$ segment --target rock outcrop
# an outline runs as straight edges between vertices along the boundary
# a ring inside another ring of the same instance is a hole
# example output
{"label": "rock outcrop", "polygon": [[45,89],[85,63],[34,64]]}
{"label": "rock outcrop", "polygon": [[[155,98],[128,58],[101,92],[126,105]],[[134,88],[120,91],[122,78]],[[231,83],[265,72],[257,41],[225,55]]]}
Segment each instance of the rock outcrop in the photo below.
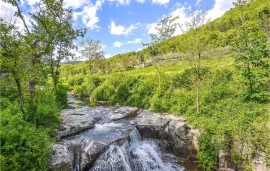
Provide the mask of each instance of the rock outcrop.
{"label": "rock outcrop", "polygon": [[173,147],[173,152],[177,155],[181,157],[185,157],[190,156],[193,152],[198,151],[197,138],[199,135],[199,131],[191,128],[191,126],[187,125],[185,119],[179,116],[172,115],[167,113],[162,114],[147,110],[140,113],[135,120],[136,125],[143,138],[159,139],[165,141],[169,144],[173,144],[172,149]]}
{"label": "rock outcrop", "polygon": [[[103,107],[101,106],[92,108],[85,106],[79,106],[84,104],[70,97],[69,98],[70,106],[77,106],[74,108],[63,110],[61,114],[62,121],[58,136],[59,142],[53,145],[52,150],[52,155],[50,167],[50,170],[70,170],[76,168],[80,170],[89,170],[97,159],[106,151],[110,148],[110,149],[114,150],[131,140],[130,137],[134,136],[134,129],[141,134],[144,139],[156,139],[158,143],[162,148],[179,156],[183,157],[187,157],[194,151],[192,150],[197,148],[196,138],[198,131],[193,129],[187,125],[184,118],[168,114],[161,114],[153,112],[149,110],[144,111],[134,107],[121,106]],[[111,147],[113,144],[114,148]]]}

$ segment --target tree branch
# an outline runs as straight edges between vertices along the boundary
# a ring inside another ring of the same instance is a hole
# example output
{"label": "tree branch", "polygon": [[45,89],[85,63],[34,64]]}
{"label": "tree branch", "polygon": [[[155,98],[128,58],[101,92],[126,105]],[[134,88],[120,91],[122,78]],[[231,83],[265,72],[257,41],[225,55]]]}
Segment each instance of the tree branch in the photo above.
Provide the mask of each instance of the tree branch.
{"label": "tree branch", "polygon": [[18,15],[21,19],[22,20],[26,30],[29,35],[30,33],[29,28],[27,26],[21,11],[19,6],[17,2],[15,1],[17,0],[14,0],[14,2],[16,6],[18,11]]}

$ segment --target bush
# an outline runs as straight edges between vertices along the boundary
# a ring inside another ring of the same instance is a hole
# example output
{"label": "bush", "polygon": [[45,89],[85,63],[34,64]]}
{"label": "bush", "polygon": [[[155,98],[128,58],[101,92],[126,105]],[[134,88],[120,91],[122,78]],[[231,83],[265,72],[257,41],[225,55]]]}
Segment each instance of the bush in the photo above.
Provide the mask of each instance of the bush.
{"label": "bush", "polygon": [[199,137],[199,143],[200,151],[197,156],[198,160],[199,160],[199,164],[202,169],[206,171],[211,171],[216,165],[218,158],[218,152],[212,147],[215,147],[211,138],[211,132],[207,132],[205,133]]}
{"label": "bush", "polygon": [[58,88],[55,94],[56,96],[56,101],[60,107],[62,109],[67,107],[68,105],[68,100],[67,93],[68,89],[67,86],[61,85],[63,84],[58,84]]}
{"label": "bush", "polygon": [[16,104],[12,104],[10,107],[0,112],[1,120],[0,119],[1,125],[0,135],[1,145],[1,170],[5,171],[9,171],[11,170],[15,171],[30,170],[47,170],[47,165],[48,159],[50,152],[50,139],[46,131],[42,129],[37,129],[32,124],[28,123],[22,119],[22,115],[19,110],[19,108]]}
{"label": "bush", "polygon": [[133,87],[131,91],[131,93],[127,103],[132,106],[135,106],[140,107],[145,109],[149,109],[150,107],[150,100],[154,94],[155,93],[156,85],[152,83],[154,82],[153,79],[149,78],[147,79],[144,77],[139,77],[136,83]]}

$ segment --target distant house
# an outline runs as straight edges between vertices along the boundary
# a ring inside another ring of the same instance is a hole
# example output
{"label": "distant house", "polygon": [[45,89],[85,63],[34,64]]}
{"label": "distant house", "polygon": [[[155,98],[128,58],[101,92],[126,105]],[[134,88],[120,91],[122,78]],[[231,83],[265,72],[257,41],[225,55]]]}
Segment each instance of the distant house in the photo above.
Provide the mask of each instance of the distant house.
{"label": "distant house", "polygon": [[143,62],[139,64],[134,66],[134,68],[142,68],[146,67],[151,66],[151,63],[149,63]]}

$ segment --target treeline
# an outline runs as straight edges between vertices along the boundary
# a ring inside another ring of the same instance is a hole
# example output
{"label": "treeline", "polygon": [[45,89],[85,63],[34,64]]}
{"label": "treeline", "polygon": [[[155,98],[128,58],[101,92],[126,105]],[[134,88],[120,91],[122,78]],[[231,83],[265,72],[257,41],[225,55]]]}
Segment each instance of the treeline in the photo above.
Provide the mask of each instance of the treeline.
{"label": "treeline", "polygon": [[[28,14],[22,9],[26,9],[25,4],[20,1],[15,0],[5,1],[15,7],[16,11],[14,15],[14,19],[0,18],[0,81],[1,89],[0,106],[1,110],[0,115],[1,128],[0,133],[1,150],[0,157],[1,164],[0,169],[4,171],[17,170],[48,170],[48,158],[50,154],[50,146],[56,133],[55,129],[59,123],[59,113],[61,109],[67,106],[67,87],[63,86],[59,80],[60,72],[59,68],[61,60],[73,55],[69,52],[73,47],[72,41],[85,33],[84,29],[74,30],[72,26],[72,10],[64,9],[63,5],[63,0],[43,0],[36,3],[34,12]],[[23,24],[17,25],[18,22]]]}

